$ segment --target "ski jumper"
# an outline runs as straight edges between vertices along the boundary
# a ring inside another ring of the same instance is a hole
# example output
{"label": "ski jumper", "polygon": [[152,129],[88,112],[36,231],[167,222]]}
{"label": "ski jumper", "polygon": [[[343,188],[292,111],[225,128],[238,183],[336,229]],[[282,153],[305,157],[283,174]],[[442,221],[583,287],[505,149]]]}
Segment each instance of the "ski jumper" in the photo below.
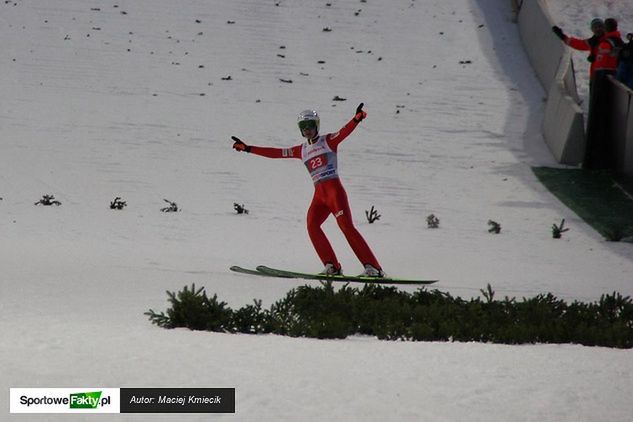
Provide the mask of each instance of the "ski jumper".
{"label": "ski jumper", "polygon": [[251,146],[250,153],[270,158],[292,158],[302,160],[310,175],[315,187],[314,195],[307,214],[307,227],[309,236],[317,253],[323,264],[332,263],[337,269],[341,266],[331,245],[321,227],[330,214],[334,215],[338,225],[356,256],[363,265],[369,264],[378,269],[382,268],[373,253],[364,239],[353,223],[352,216],[346,192],[340,181],[338,173],[337,152],[338,145],[357,127],[358,123],[353,118],[337,133],[323,135],[299,145],[289,148],[278,148]]}

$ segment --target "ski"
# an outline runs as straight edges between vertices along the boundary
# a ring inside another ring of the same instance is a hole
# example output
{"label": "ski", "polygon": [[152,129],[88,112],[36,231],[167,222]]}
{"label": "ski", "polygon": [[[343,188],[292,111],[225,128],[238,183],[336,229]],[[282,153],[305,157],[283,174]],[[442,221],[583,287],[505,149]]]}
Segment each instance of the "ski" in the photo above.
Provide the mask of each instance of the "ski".
{"label": "ski", "polygon": [[[246,268],[235,265],[234,265],[228,269],[237,273],[253,275],[258,275],[264,277],[273,277],[269,274],[267,274],[260,271],[254,270],[249,269],[251,268]],[[293,277],[284,277],[287,278],[295,278]]]}
{"label": "ski", "polygon": [[264,276],[265,274],[255,270],[245,268],[238,266],[231,266],[229,269],[232,271],[245,274],[254,275],[260,275]]}
{"label": "ski", "polygon": [[268,274],[265,273],[257,270],[245,268],[238,266],[231,266],[229,269],[232,271],[244,274],[261,276],[268,277],[290,278],[296,278],[294,277],[287,276],[285,277]]}
{"label": "ski", "polygon": [[433,284],[439,280],[421,279],[407,279],[388,277],[379,278],[375,277],[340,275],[331,276],[282,270],[263,266],[258,266],[255,271],[243,269],[239,267],[231,267],[232,271],[242,272],[250,274],[286,278],[294,278],[310,280],[316,280],[340,282],[376,283],[383,284],[405,284],[414,285]]}

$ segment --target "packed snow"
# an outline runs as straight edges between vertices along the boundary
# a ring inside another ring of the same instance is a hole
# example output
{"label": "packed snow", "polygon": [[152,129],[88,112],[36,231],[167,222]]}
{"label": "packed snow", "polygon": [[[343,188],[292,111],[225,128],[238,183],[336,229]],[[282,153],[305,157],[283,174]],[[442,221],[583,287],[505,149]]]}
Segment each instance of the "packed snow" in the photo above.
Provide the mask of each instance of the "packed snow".
{"label": "packed snow", "polygon": [[[3,41],[0,122],[0,329],[4,337],[0,349],[1,420],[83,420],[78,415],[9,415],[9,387],[236,387],[236,413],[216,419],[257,420],[501,420],[577,421],[626,420],[632,415],[633,359],[632,351],[565,345],[512,346],[472,343],[404,343],[357,337],[337,341],[166,330],[153,326],[142,312],[168,308],[166,290],[175,291],[193,283],[237,308],[261,298],[266,307],[303,282],[238,275],[227,270],[233,264],[251,267],[261,264],[303,271],[322,269],[305,230],[305,215],[314,188],[298,160],[271,160],[232,151],[231,134],[255,145],[286,147],[301,143],[295,116],[308,107],[320,111],[322,132],[337,132],[364,101],[368,117],[338,149],[341,175],[358,227],[390,276],[438,278],[437,288],[463,297],[475,297],[490,282],[498,297],[527,297],[549,292],[567,300],[595,301],[604,293],[633,294],[633,244],[608,242],[550,194],[533,176],[531,166],[556,166],[540,134],[545,93],[533,73],[512,20],[509,0],[289,1],[285,0],[181,1],[13,0],[0,4],[0,36]],[[552,1],[552,15],[580,37],[594,13],[622,16],[621,27],[633,27],[633,2],[564,1]],[[323,226],[348,274],[362,270],[332,219]],[[551,226],[564,218],[569,229],[559,241],[551,237]],[[383,217],[370,225],[363,213],[373,205]],[[146,420],[140,415],[99,416],[99,420]],[[60,206],[34,206],[46,194],[54,195]],[[163,213],[164,199],[177,203],[181,212]],[[128,203],[121,211],[108,208],[116,196]],[[429,213],[440,218],[438,229],[426,228]],[[500,223],[499,235],[488,233],[488,219]],[[181,420],[208,420],[210,415],[178,415]],[[244,204],[250,214],[236,215],[232,204]],[[174,420],[172,415],[146,415],[153,420]]]}

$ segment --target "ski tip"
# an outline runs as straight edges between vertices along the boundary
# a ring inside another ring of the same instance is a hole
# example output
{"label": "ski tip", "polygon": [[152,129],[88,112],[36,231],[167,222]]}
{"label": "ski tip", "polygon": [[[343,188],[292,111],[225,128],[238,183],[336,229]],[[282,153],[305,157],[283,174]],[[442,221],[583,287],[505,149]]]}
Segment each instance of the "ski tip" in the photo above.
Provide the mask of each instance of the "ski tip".
{"label": "ski tip", "polygon": [[272,268],[264,265],[259,265],[254,270],[236,266],[229,267],[232,271],[249,274],[282,278],[293,278],[309,280],[329,281],[338,282],[356,282],[370,284],[401,285],[426,285],[433,284],[439,281],[430,279],[426,280],[422,279],[405,279],[388,277],[380,278],[357,276],[336,275],[332,276],[289,271]]}

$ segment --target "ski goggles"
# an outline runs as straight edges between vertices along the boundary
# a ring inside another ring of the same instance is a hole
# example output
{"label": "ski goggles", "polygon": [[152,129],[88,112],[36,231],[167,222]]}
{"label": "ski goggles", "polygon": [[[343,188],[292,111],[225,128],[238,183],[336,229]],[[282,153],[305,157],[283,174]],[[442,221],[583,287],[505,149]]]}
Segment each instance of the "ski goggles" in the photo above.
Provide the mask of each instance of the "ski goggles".
{"label": "ski goggles", "polygon": [[312,120],[303,120],[298,122],[298,125],[301,131],[309,129],[316,129],[317,125],[316,126],[316,121]]}

